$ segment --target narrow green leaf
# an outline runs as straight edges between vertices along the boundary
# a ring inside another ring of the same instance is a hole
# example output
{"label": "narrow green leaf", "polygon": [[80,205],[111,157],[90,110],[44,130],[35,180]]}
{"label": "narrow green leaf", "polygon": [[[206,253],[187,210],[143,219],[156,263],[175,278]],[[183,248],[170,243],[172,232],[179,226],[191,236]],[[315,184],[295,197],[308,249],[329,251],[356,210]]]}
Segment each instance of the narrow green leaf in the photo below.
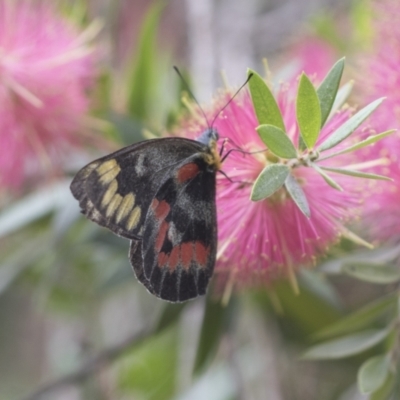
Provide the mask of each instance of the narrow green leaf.
{"label": "narrow green leaf", "polygon": [[360,171],[344,169],[345,168],[334,168],[321,166],[320,169],[332,172],[351,176],[358,177],[366,179],[370,179],[381,180],[391,181],[394,179],[385,176],[376,174],[360,172]]}
{"label": "narrow green leaf", "polygon": [[354,244],[363,246],[368,248],[369,249],[373,249],[374,247],[372,244],[366,241],[349,229],[342,225],[342,226],[339,227],[340,235],[341,233],[342,237],[347,239],[353,242]]}
{"label": "narrow green leaf", "polygon": [[348,263],[344,264],[341,271],[347,274],[358,279],[369,282],[379,284],[385,284],[394,283],[400,281],[400,268],[396,265],[385,265],[369,262],[371,263],[366,262],[361,264],[357,263]]}
{"label": "narrow green leaf", "polygon": [[178,303],[176,304],[166,303],[157,322],[154,333],[158,333],[171,326],[178,321],[185,307],[185,303]]}
{"label": "narrow green leaf", "polygon": [[288,333],[294,340],[304,339],[308,338],[313,332],[321,330],[324,327],[332,324],[340,319],[341,315],[337,308],[306,287],[302,286],[300,293],[295,294],[290,283],[286,281],[277,281],[274,286],[273,291],[267,294],[262,290],[257,292],[256,298],[261,301],[259,305],[263,314],[267,319],[266,307],[270,307],[272,302],[274,309],[282,312],[284,320],[293,328]]}
{"label": "narrow green leaf", "polygon": [[310,219],[310,210],[308,202],[305,194],[301,187],[293,175],[289,174],[286,179],[285,184],[286,189],[296,204],[306,217]]}
{"label": "narrow green leaf", "polygon": [[271,125],[260,125],[256,129],[260,137],[267,146],[269,150],[279,157],[288,159],[297,157],[297,153],[295,148],[293,144],[289,138],[286,133],[279,128],[275,126]]}
{"label": "narrow green leaf", "polygon": [[340,88],[337,94],[329,116],[328,117],[329,120],[343,105],[347,100],[349,96],[350,95],[354,85],[354,81],[349,81],[344,85]]}
{"label": "narrow green leaf", "polygon": [[336,156],[354,151],[362,148],[379,141],[380,140],[397,131],[396,129],[392,129],[381,133],[376,135],[372,135],[368,137],[368,138],[340,151],[332,153],[324,157],[319,159],[318,161],[322,161]]}
{"label": "narrow green leaf", "polygon": [[388,376],[389,372],[390,361],[388,356],[384,355],[380,355],[371,358],[364,362],[358,372],[358,384],[360,392],[364,394],[369,394],[379,389],[383,385],[385,381]]}
{"label": "narrow green leaf", "polygon": [[318,359],[338,359],[358,354],[376,345],[385,339],[389,333],[389,329],[377,330],[372,330],[372,329],[343,337],[339,339],[328,341],[310,348],[305,352],[302,358],[311,360]]}
{"label": "narrow green leaf", "polygon": [[343,307],[342,301],[340,295],[335,287],[319,270],[311,269],[300,269],[297,275],[301,289],[306,288],[310,290],[322,300],[339,310]]}
{"label": "narrow green leaf", "polygon": [[313,163],[311,165],[322,177],[331,187],[337,190],[342,191],[343,191],[342,187],[337,183],[328,175],[317,165],[318,164]]}
{"label": "narrow green leaf", "polygon": [[259,74],[248,68],[248,75],[253,74],[253,75],[248,84],[249,86],[251,96],[257,118],[260,125],[267,124],[275,126],[279,128],[283,131],[286,131],[281,112],[275,99],[273,94],[264,80]]}
{"label": "narrow green leaf", "polygon": [[152,99],[152,95],[157,83],[156,64],[156,36],[162,9],[166,5],[161,2],[155,2],[150,8],[143,22],[141,29],[136,53],[130,67],[130,73],[128,89],[128,97],[127,106],[130,116],[136,117],[140,120],[146,119],[149,115],[150,103]]}
{"label": "narrow green leaf", "polygon": [[204,368],[206,363],[211,361],[217,349],[220,342],[221,336],[227,327],[232,309],[235,305],[231,303],[225,308],[220,302],[216,302],[208,297],[207,296],[204,315],[194,367],[194,373],[200,373]]}
{"label": "narrow green leaf", "polygon": [[352,263],[373,262],[383,264],[391,263],[395,261],[400,255],[400,246],[392,244],[391,245],[381,246],[379,248],[371,250],[362,250],[355,252],[350,255],[343,255],[322,263],[319,267],[320,271],[325,274],[342,274],[342,265],[349,262]]}
{"label": "narrow green leaf", "polygon": [[342,125],[334,132],[318,147],[317,151],[324,151],[329,149],[335,146],[341,142],[349,136],[363,123],[365,119],[369,117],[382,102],[383,102],[384,98],[379,98],[381,99],[376,100],[365,107],[354,115]]}
{"label": "narrow green leaf", "polygon": [[390,314],[394,314],[396,310],[397,298],[394,294],[390,294],[382,299],[372,302],[358,310],[344,317],[337,322],[323,329],[315,334],[312,338],[319,339],[323,339],[356,331],[369,325],[384,315]]}
{"label": "narrow green leaf", "polygon": [[342,58],[333,66],[317,90],[317,94],[319,99],[321,110],[321,127],[324,125],[329,115],[335,100],[338,90],[344,67],[344,58]]}
{"label": "narrow green leaf", "polygon": [[303,73],[300,79],[296,103],[296,111],[297,119],[301,134],[304,141],[308,148],[313,148],[318,138],[321,126],[321,109],[317,93],[313,85],[307,76]]}
{"label": "narrow green leaf", "polygon": [[301,135],[299,135],[298,142],[298,149],[302,152],[306,150],[307,148],[307,147]]}
{"label": "narrow green leaf", "polygon": [[272,164],[264,168],[257,178],[253,186],[251,194],[251,201],[257,201],[262,200],[270,196],[275,193],[278,189],[282,187],[286,179],[289,174],[290,170],[288,166],[281,164]]}

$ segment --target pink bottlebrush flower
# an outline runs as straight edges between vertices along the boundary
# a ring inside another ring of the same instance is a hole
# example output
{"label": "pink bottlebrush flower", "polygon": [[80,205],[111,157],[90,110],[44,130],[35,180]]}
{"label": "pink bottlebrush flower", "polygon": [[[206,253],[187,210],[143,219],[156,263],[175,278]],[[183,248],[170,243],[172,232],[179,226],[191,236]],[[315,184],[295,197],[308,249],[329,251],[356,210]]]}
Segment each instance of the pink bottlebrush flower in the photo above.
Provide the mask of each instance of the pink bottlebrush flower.
{"label": "pink bottlebrush flower", "polygon": [[337,51],[328,43],[322,39],[310,36],[305,38],[300,42],[295,45],[290,54],[291,59],[296,63],[295,76],[304,71],[308,76],[312,76],[317,81],[321,81],[330,69],[337,59]]}
{"label": "pink bottlebrush flower", "polygon": [[371,122],[380,132],[394,128],[399,130],[396,134],[391,135],[376,144],[364,154],[369,158],[372,152],[378,155],[384,155],[390,160],[390,164],[385,167],[377,168],[376,171],[392,178],[392,183],[384,182],[377,184],[370,201],[366,203],[364,212],[369,226],[375,238],[386,240],[391,238],[397,241],[400,236],[400,100],[400,25],[394,21],[400,12],[400,3],[395,0],[386,0],[372,3],[374,17],[372,33],[374,32],[373,42],[369,54],[364,54],[361,61],[363,69],[367,71],[366,76],[369,78],[364,80],[361,90],[365,101],[369,101],[374,98],[386,96],[385,102],[371,117]]}
{"label": "pink bottlebrush flower", "polygon": [[88,109],[87,89],[93,81],[94,71],[94,61],[92,49],[88,48],[83,37],[79,35],[77,29],[56,13],[49,2],[15,1],[0,0],[0,188],[19,188],[26,177],[37,173],[41,170],[51,171],[57,163],[65,145],[78,144],[77,130],[81,127],[81,121]]}
{"label": "pink bottlebrush flower", "polygon": [[[222,273],[222,277],[233,276],[237,284],[268,282],[280,276],[290,275],[301,266],[313,264],[317,257],[325,253],[329,245],[335,243],[344,231],[344,223],[358,216],[359,209],[365,187],[365,180],[338,174],[332,176],[344,190],[338,191],[329,186],[316,171],[308,167],[300,167],[295,170],[295,175],[306,195],[312,215],[309,219],[302,213],[283,187],[268,199],[257,202],[250,201],[251,184],[230,182],[223,174],[218,174],[217,183],[218,247],[216,272]],[[245,93],[236,97],[216,120],[214,126],[219,132],[221,139],[228,138],[228,149],[239,147],[249,153],[266,149],[255,129],[258,124],[249,94]],[[231,180],[253,183],[259,174],[268,163],[266,152],[244,155],[234,150],[223,163],[222,169]],[[299,138],[299,130],[295,115],[295,92],[282,86],[278,96],[278,103],[281,110],[289,137],[296,144]],[[318,144],[350,117],[351,113],[348,109],[335,114],[322,130]],[[196,138],[205,127],[200,118],[196,118],[185,122],[184,126],[176,131],[177,135]],[[343,166],[353,162],[353,155],[346,155],[326,160],[323,165],[334,167]],[[208,113],[210,117],[216,114],[227,101],[230,95],[225,94],[218,99],[213,110]]]}

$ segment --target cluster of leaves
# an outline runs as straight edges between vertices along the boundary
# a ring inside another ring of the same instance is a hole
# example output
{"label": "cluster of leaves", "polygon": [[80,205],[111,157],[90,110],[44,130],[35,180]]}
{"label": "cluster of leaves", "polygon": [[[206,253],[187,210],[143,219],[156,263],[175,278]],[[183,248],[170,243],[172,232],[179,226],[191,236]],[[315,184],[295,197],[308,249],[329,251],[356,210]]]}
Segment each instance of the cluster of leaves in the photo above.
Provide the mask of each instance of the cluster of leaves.
{"label": "cluster of leaves", "polygon": [[[310,167],[320,174],[327,183],[336,190],[343,190],[326,172],[333,172],[362,178],[391,180],[384,176],[342,168],[330,168],[319,164],[320,161],[354,151],[374,143],[395,132],[392,130],[372,135],[358,142],[327,154],[323,152],[334,148],[347,138],[374,112],[384,99],[377,99],[359,111],[320,143],[316,144],[321,130],[329,119],[344,103],[351,91],[352,84],[348,83],[338,90],[344,66],[344,58],[335,64],[317,89],[304,73],[300,76],[296,102],[296,117],[300,133],[299,142],[295,145],[288,136],[282,115],[273,94],[261,76],[251,70],[247,73],[253,75],[249,83],[252,100],[259,123],[257,130],[260,137],[274,157],[268,157],[268,164],[259,175],[252,189],[251,200],[256,201],[265,199],[284,187],[302,212],[310,218],[310,211],[305,194],[292,172],[297,167]],[[358,385],[361,393],[370,395],[370,399],[374,400],[398,396],[400,336],[399,304],[397,293],[391,293],[313,334],[313,340],[324,341],[308,349],[301,358],[308,360],[340,359],[358,355],[375,348],[379,345],[380,352],[369,357],[363,362],[358,372]],[[366,282],[378,284],[398,284],[400,280],[400,270],[396,262],[399,257],[398,246],[388,249],[382,249],[336,259],[327,263],[320,268],[320,272],[331,274],[344,274]]]}
{"label": "cluster of leaves", "polygon": [[250,69],[247,74],[253,74],[249,84],[252,100],[259,124],[257,132],[269,151],[275,155],[276,159],[265,167],[256,180],[252,189],[251,200],[256,201],[262,200],[272,195],[278,190],[284,186],[299,208],[306,216],[310,218],[310,209],[304,192],[292,173],[295,168],[302,166],[314,168],[332,188],[339,190],[344,190],[325,171],[364,178],[390,180],[384,176],[342,168],[332,168],[317,164],[320,161],[354,151],[378,141],[395,131],[393,130],[373,135],[355,144],[323,157],[324,152],[335,147],[351,135],[374,111],[383,102],[383,98],[376,100],[359,111],[349,119],[315,148],[321,130],[331,115],[342,106],[350,92],[352,84],[348,83],[339,90],[339,86],[344,67],[344,58],[334,65],[317,90],[304,72],[300,77],[296,102],[296,116],[301,136],[298,144],[294,144],[286,133],[286,129],[281,112],[272,92],[262,77]]}
{"label": "cluster of leaves", "polygon": [[[379,345],[379,351],[365,360],[358,371],[358,385],[361,393],[370,395],[371,400],[391,398],[398,398],[400,393],[399,382],[400,360],[399,356],[400,346],[400,305],[397,291],[393,291],[377,300],[348,315],[336,323],[323,329],[314,335],[314,340],[326,340],[308,349],[302,357],[309,360],[338,359],[357,355],[375,348]],[[380,285],[399,284],[400,280],[400,271],[398,264],[400,253],[399,247],[396,245],[371,251],[367,251],[345,256],[322,264],[319,269],[323,273],[331,275],[346,274],[361,281]]]}

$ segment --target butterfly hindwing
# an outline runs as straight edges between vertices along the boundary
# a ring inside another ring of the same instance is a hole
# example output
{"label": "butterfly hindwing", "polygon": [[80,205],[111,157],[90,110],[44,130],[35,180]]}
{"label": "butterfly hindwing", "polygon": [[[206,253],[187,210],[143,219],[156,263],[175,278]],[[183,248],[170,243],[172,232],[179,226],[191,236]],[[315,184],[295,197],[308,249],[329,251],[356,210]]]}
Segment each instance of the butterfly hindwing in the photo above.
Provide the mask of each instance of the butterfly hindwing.
{"label": "butterfly hindwing", "polygon": [[205,149],[204,145],[192,140],[181,138],[164,138],[145,141],[129,146],[107,156],[94,161],[80,170],[71,183],[71,190],[74,196],[78,200],[83,213],[90,219],[124,237],[137,240],[143,236],[143,226],[148,208],[160,186],[179,162]]}
{"label": "butterfly hindwing", "polygon": [[132,240],[131,242],[129,254],[130,261],[134,271],[135,275],[139,282],[141,282],[151,294],[156,295],[150,283],[144,274],[143,262],[142,251],[142,241],[138,240]]}
{"label": "butterfly hindwing", "polygon": [[217,237],[215,201],[215,173],[204,160],[200,154],[194,154],[173,168],[155,194],[148,209],[144,225],[143,239],[141,243],[132,241],[130,257],[136,276],[147,287],[150,292],[163,299],[175,302],[184,301],[205,293],[215,262]]}

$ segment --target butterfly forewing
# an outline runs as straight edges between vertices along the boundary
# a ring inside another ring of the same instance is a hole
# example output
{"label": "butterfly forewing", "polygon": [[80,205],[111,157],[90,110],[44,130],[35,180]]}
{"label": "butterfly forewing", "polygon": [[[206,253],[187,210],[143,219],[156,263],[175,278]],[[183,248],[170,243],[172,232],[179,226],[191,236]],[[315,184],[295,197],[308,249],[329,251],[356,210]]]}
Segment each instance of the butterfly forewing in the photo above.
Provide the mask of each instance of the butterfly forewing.
{"label": "butterfly forewing", "polygon": [[121,150],[94,161],[81,169],[75,177],[71,185],[71,190],[74,196],[79,202],[83,213],[90,219],[99,224],[108,228],[118,235],[131,239],[140,239],[143,234],[143,226],[149,206],[153,199],[156,192],[177,164],[188,157],[203,150],[205,146],[195,141],[181,138],[162,138],[143,142],[129,146]]}
{"label": "butterfly forewing", "polygon": [[[215,173],[203,159],[200,153],[187,159],[172,170],[168,177],[158,189],[148,209],[143,237],[142,246],[132,243],[130,258],[138,279],[147,287],[150,292],[163,299],[175,302],[187,300],[204,294],[213,271],[216,253],[216,238],[215,181]],[[138,262],[143,258],[143,263]]]}

